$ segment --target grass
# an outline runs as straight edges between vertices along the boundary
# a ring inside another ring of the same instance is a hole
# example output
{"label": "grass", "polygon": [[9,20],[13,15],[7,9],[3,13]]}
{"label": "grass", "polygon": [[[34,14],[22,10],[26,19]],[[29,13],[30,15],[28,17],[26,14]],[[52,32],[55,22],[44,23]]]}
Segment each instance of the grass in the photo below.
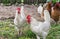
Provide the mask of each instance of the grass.
{"label": "grass", "polygon": [[[13,21],[12,19],[8,19],[6,20],[0,21],[0,39],[3,38],[4,39],[8,38],[6,39],[36,39],[36,37],[34,33],[29,29],[29,25],[26,24],[23,30],[22,31],[23,33],[24,34],[19,37],[17,35],[18,33],[14,26]],[[56,24],[58,25],[52,25],[49,33],[47,37],[47,39],[60,39],[60,24]]]}

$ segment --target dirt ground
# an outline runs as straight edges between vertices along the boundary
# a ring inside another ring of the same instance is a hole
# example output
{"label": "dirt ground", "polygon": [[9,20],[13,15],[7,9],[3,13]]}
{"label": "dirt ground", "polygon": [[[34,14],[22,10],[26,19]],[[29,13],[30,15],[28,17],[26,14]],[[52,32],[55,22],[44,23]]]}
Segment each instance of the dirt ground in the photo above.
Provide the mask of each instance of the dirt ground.
{"label": "dirt ground", "polygon": [[[16,12],[16,8],[21,6],[17,6],[11,5],[13,6],[0,6],[0,19],[10,18],[14,18]],[[40,14],[37,13],[37,7],[33,5],[24,5],[24,11],[26,16],[29,14],[38,19],[40,19]]]}
{"label": "dirt ground", "polygon": [[[16,8],[21,6],[16,6],[12,5],[14,6],[0,6],[0,18],[3,17],[7,18],[10,17],[14,16],[16,11]],[[24,9],[25,13],[34,13],[35,12],[36,14],[36,7],[29,5],[24,5]]]}

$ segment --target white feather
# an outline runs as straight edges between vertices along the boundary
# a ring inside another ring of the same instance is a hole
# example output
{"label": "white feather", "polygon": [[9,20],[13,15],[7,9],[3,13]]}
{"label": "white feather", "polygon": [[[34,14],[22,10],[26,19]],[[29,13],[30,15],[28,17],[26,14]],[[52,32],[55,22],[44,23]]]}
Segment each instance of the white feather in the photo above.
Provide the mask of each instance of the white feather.
{"label": "white feather", "polygon": [[45,21],[51,22],[50,21],[50,15],[48,10],[44,10],[44,17]]}
{"label": "white feather", "polygon": [[44,17],[45,21],[43,22],[37,21],[35,18],[31,17],[31,26],[30,27],[33,32],[37,35],[37,39],[40,39],[40,35],[44,38],[42,39],[46,39],[46,37],[48,34],[50,27],[50,16],[48,11],[46,10],[44,10]]}
{"label": "white feather", "polygon": [[44,10],[45,9],[48,3],[45,3],[43,6]]}
{"label": "white feather", "polygon": [[[14,20],[14,24],[16,25],[15,29],[16,28],[16,29],[20,28],[22,25],[23,27],[24,22],[25,24],[26,18],[24,12],[24,6],[21,6],[21,10],[19,15],[16,9],[16,14]],[[17,28],[16,27],[19,27]]]}
{"label": "white feather", "polygon": [[39,14],[41,14],[43,10],[43,7],[40,5],[37,10]]}

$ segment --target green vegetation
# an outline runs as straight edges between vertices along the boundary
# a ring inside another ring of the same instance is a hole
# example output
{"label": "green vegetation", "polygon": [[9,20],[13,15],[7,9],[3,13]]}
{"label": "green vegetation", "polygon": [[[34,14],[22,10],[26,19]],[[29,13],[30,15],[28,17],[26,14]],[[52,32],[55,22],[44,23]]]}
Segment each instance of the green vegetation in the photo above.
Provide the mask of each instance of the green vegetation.
{"label": "green vegetation", "polygon": [[[26,24],[23,30],[22,29],[23,35],[19,36],[18,37],[18,33],[14,26],[13,21],[12,19],[10,19],[6,20],[0,21],[0,38],[2,38],[7,39],[5,38],[10,39],[36,39],[36,37],[34,33],[29,29],[29,25]],[[60,25],[58,24],[56,25],[52,25],[49,33],[47,37],[47,39],[60,39]]]}
{"label": "green vegetation", "polygon": [[17,32],[14,28],[14,24],[13,26],[10,21],[6,20],[7,21],[0,21],[0,35],[1,37],[11,39],[16,38]]}
{"label": "green vegetation", "polygon": [[[17,4],[15,3],[21,4],[23,2],[25,4],[34,4],[45,3],[47,1],[48,2],[52,1],[51,0],[0,0],[0,3],[4,3],[2,4],[7,5]],[[59,2],[60,2],[60,0],[52,0],[53,4],[54,3]]]}
{"label": "green vegetation", "polygon": [[45,3],[47,1],[45,0],[0,0],[0,3],[2,3],[6,5],[8,5],[10,2],[11,5],[14,4],[18,3],[19,4],[23,2],[25,4],[34,4],[38,3],[36,4],[41,3]]}

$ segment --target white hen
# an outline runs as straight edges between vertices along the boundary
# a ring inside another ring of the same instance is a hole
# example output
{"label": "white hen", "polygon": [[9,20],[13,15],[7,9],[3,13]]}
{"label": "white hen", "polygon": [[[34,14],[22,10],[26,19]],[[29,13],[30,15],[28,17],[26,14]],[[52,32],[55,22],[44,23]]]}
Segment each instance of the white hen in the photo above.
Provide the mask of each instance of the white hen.
{"label": "white hen", "polygon": [[40,5],[37,10],[39,14],[41,14],[43,10],[43,8],[41,4]]}
{"label": "white hen", "polygon": [[43,8],[47,8],[46,7],[48,3],[45,3],[43,6]]}
{"label": "white hen", "polygon": [[14,22],[15,26],[16,24],[15,28],[19,31],[20,27],[22,27],[26,20],[25,21],[26,17],[25,19],[24,8],[24,6],[21,6],[21,8],[17,8],[15,17]]}
{"label": "white hen", "polygon": [[[31,27],[30,25],[30,27],[32,31],[36,34],[37,38],[38,39],[40,39],[40,35],[41,37],[42,35],[43,39],[46,39],[46,37],[48,34],[50,27],[50,16],[48,10],[44,10],[44,17],[45,21],[44,22],[40,22],[35,19],[36,18],[30,17],[30,15],[27,16],[27,18],[28,24],[30,22]],[[30,21],[29,21],[29,20],[30,20]]]}
{"label": "white hen", "polygon": [[[27,19],[25,17],[24,10],[24,6],[21,6],[21,8],[17,8],[15,17],[14,22],[15,25],[21,25],[21,23],[24,24],[21,22],[25,22],[23,20]],[[21,9],[20,11],[18,10]]]}

